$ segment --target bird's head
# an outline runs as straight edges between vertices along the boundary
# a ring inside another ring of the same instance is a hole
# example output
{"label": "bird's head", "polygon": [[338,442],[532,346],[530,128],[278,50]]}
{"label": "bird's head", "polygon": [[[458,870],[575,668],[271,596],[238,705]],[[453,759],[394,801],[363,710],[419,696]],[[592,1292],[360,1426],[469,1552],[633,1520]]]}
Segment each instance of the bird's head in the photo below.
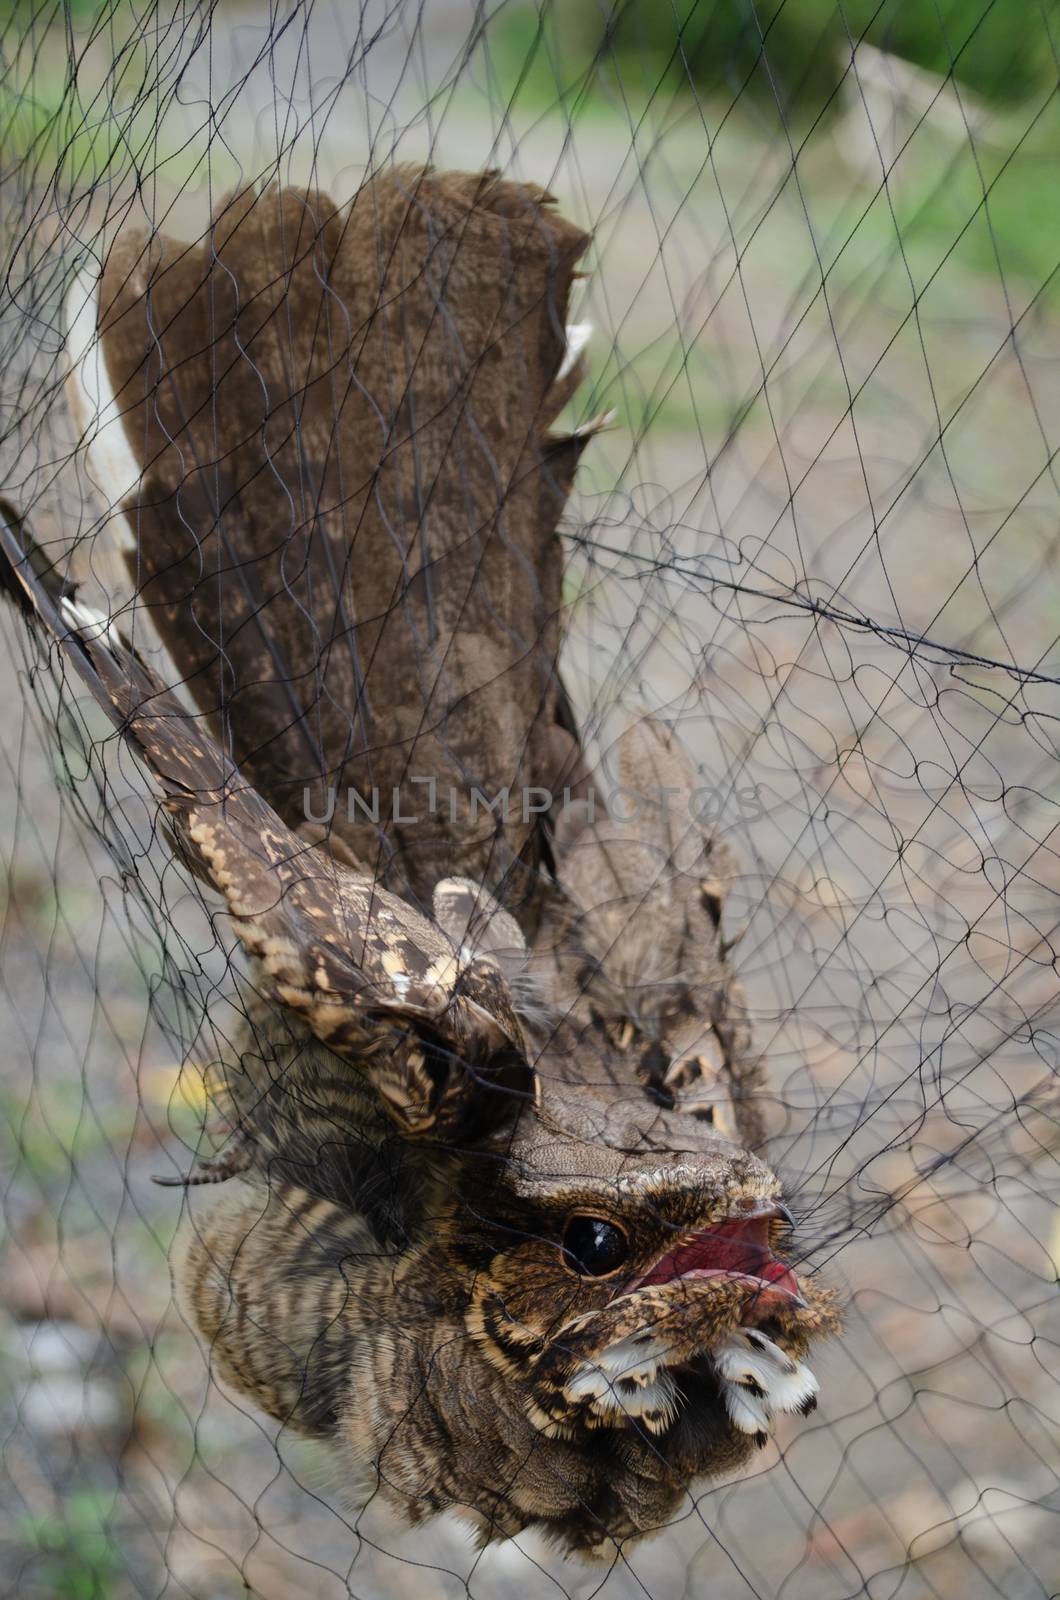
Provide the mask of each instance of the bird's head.
{"label": "bird's head", "polygon": [[655,1436],[712,1425],[745,1448],[765,1442],[777,1411],[809,1411],[816,1402],[817,1383],[803,1359],[812,1340],[837,1330],[833,1293],[798,1271],[797,1231],[775,1176],[760,1159],[707,1124],[650,1103],[637,1087],[604,1094],[548,1083],[541,1064],[535,1113],[522,1119],[492,1162],[477,1160],[448,1206],[447,1243],[467,1285],[466,1323],[493,1366],[523,1388],[530,1419],[549,1437],[574,1437],[597,1429],[642,1429]]}

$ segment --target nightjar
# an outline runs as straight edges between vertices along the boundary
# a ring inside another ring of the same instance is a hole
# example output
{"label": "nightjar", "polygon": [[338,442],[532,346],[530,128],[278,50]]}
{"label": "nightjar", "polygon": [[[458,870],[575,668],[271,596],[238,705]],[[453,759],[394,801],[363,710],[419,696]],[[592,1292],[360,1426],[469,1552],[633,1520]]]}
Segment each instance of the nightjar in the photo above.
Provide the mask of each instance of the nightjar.
{"label": "nightjar", "polygon": [[[223,908],[252,965],[243,1038],[211,1082],[223,1147],[190,1173],[174,1273],[219,1377],[287,1426],[329,1442],[351,1489],[384,1493],[412,1522],[447,1509],[472,1519],[483,1541],[535,1525],[573,1551],[600,1556],[666,1525],[694,1481],[739,1469],[784,1412],[807,1413],[817,1402],[809,1346],[839,1328],[834,1293],[804,1274],[778,1180],[763,1160],[765,1080],[731,962],[724,907],[734,862],[694,805],[698,776],[669,726],[635,714],[615,753],[624,791],[642,799],[632,821],[609,814],[560,677],[564,557],[558,526],[580,454],[600,425],[552,431],[581,378],[585,327],[568,322],[576,265],[589,243],[542,190],[496,177],[398,169],[368,180],[346,207],[317,192],[272,187],[225,198],[199,242],[122,233],[99,272],[79,275],[69,305],[70,390],[87,472],[117,516],[132,594],[125,611],[104,619],[83,602],[66,564],[5,509],[2,581],[45,644],[56,642],[153,777],[173,850]],[[130,644],[134,618],[166,647],[172,674]]]}

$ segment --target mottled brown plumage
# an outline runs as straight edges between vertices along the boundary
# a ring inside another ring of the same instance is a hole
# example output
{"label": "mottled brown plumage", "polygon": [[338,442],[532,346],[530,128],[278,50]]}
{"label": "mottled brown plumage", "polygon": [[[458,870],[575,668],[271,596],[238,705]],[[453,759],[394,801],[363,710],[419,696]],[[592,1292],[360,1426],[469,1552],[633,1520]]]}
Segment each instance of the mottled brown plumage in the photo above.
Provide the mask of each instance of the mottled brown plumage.
{"label": "mottled brown plumage", "polygon": [[[656,1155],[611,1153],[605,1179],[597,1149],[565,1152],[585,1174],[554,1176],[552,1143],[531,1137],[513,1146],[506,1164],[444,1163],[420,1197],[414,1243],[386,1250],[356,1212],[284,1183],[242,1180],[194,1197],[177,1270],[219,1375],[285,1424],[336,1444],[344,1491],[357,1496],[380,1490],[413,1521],[449,1508],[474,1518],[484,1539],[538,1526],[574,1550],[602,1555],[667,1523],[694,1478],[734,1470],[754,1451],[755,1437],[731,1426],[708,1351],[740,1325],[762,1321],[771,1339],[797,1356],[836,1320],[830,1296],[812,1288],[806,1309],[775,1297],[755,1310],[747,1289],[714,1280],[673,1283],[622,1297],[611,1282],[594,1287],[565,1264],[559,1240],[572,1206],[614,1207],[641,1237],[637,1261],[647,1263],[671,1242],[675,1204],[700,1223],[773,1186],[753,1157],[734,1164],[728,1151],[694,1157],[676,1182],[668,1182]],[[672,1365],[681,1395],[658,1420],[629,1404],[617,1378],[607,1407],[578,1384],[595,1375],[595,1360],[619,1338],[646,1332]]]}
{"label": "mottled brown plumage", "polygon": [[[114,628],[82,611],[55,566],[5,522],[6,586],[32,620],[62,642],[69,658],[159,782],[174,841],[191,868],[223,896],[234,931],[257,964],[263,994],[284,1013],[305,1018],[314,1036],[338,1058],[355,1065],[405,1135],[455,1136],[490,1111],[505,1117],[515,1092],[530,1093],[532,1082],[520,1025],[496,963],[476,953],[464,958],[438,926],[367,876],[299,838],[243,779],[200,723],[191,718]],[[240,1120],[240,1137],[253,1138],[254,1091]]]}
{"label": "mottled brown plumage", "polygon": [[[211,1095],[229,1130],[209,1186],[191,1193],[173,1270],[219,1376],[280,1421],[333,1445],[346,1491],[382,1492],[412,1521],[446,1509],[473,1518],[483,1540],[538,1526],[572,1550],[598,1556],[664,1526],[695,1479],[735,1470],[768,1435],[777,1413],[811,1410],[818,1387],[803,1358],[839,1321],[830,1291],[791,1270],[797,1251],[777,1179],[762,1160],[764,1068],[753,1049],[723,911],[734,863],[695,809],[696,774],[671,730],[647,718],[631,726],[614,753],[625,794],[640,797],[632,821],[606,813],[586,766],[556,671],[562,562],[555,526],[581,441],[549,443],[547,429],[579,371],[563,369],[563,328],[573,263],[586,243],[540,191],[480,177],[398,173],[368,183],[349,208],[290,189],[224,201],[202,245],[119,240],[105,270],[98,308],[103,354],[137,482],[124,496],[138,586],[200,711],[190,714],[118,634],[86,614],[21,529],[5,533],[6,583],[37,627],[58,641],[158,781],[175,843],[189,867],[219,894],[257,973],[241,1047],[215,1070]],[[413,829],[393,817],[306,823],[301,789],[316,810],[327,782],[398,786],[412,773],[459,786],[461,802]],[[468,787],[554,786],[559,771],[583,799],[546,819],[476,817]],[[83,338],[74,366],[83,399],[92,391]]]}
{"label": "mottled brown plumage", "polygon": [[[179,845],[226,897],[236,929],[261,966],[263,992],[250,1007],[248,1046],[218,1091],[249,1159],[245,1175],[196,1193],[174,1267],[192,1319],[206,1340],[219,1375],[287,1425],[333,1443],[349,1488],[378,1489],[413,1520],[446,1508],[472,1516],[485,1539],[537,1525],[572,1549],[597,1556],[663,1525],[694,1478],[736,1468],[766,1436],[776,1411],[809,1409],[817,1386],[801,1359],[813,1339],[838,1325],[832,1296],[812,1281],[799,1285],[784,1260],[785,1216],[772,1172],[704,1115],[667,1102],[667,1071],[645,1074],[640,1033],[623,1039],[590,1002],[594,988],[618,996],[631,975],[583,931],[584,992],[565,1010],[518,982],[532,964],[513,923],[470,885],[441,885],[439,915],[459,937],[475,927],[484,949],[457,948],[437,923],[428,934],[414,910],[379,890],[371,909],[356,875],[282,832],[283,825],[113,632],[99,634],[32,549],[6,534],[7,584],[54,637],[123,727],[162,786]],[[474,1067],[467,1039],[443,1058],[442,1083],[460,1090],[397,1112],[377,1057],[406,1061],[415,1041],[459,1028],[466,999],[506,1060],[533,1069],[533,1093]],[[421,938],[428,968],[440,943],[452,953],[447,1004],[413,1005],[386,990],[392,919],[403,942]],[[350,918],[348,943],[315,933],[313,911]],[[665,1008],[637,1014],[665,1051]],[[666,909],[653,910],[659,948],[669,937]],[[282,914],[287,932],[278,956],[268,931]],[[703,840],[682,866],[700,871]],[[698,995],[703,1017],[713,1016],[715,996]],[[321,956],[320,988],[303,981]],[[739,1061],[723,1068],[739,1090]],[[662,730],[643,736],[673,748]]]}
{"label": "mottled brown plumage", "polygon": [[[138,606],[147,608],[190,691],[246,777],[290,824],[328,815],[330,790],[339,794],[327,830],[382,882],[417,896],[425,908],[439,872],[468,874],[495,887],[532,918],[543,842],[538,822],[515,815],[502,824],[469,799],[474,785],[490,800],[503,788],[568,782],[576,757],[557,672],[562,567],[555,529],[589,430],[555,438],[548,430],[580,376],[577,363],[561,377],[569,285],[588,238],[560,216],[543,190],[480,176],[398,169],[367,183],[347,207],[312,189],[244,190],[221,201],[203,240],[190,244],[131,231],[116,240],[91,298],[124,446],[141,480],[111,490],[124,501]],[[94,432],[82,370],[97,348],[89,342],[73,373],[72,397],[90,443]],[[430,791],[443,796],[435,816],[424,803]]]}
{"label": "mottled brown plumage", "polygon": [[756,1147],[767,1134],[760,1097],[765,1072],[752,1047],[743,993],[731,963],[732,941],[723,925],[724,903],[736,871],[730,850],[700,818],[704,788],[672,730],[648,717],[635,724],[619,739],[615,753],[623,816],[589,816],[584,805],[563,813],[556,841],[557,885],[536,943],[536,963],[551,994],[573,1016],[595,1025],[637,1064],[637,1077],[651,1095],[713,1125],[728,1137]]}

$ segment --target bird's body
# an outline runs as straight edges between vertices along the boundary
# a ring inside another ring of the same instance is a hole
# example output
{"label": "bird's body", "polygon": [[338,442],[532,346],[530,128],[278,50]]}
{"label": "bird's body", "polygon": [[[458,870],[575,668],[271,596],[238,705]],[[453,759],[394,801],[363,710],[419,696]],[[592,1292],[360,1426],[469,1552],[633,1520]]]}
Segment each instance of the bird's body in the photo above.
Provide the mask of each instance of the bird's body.
{"label": "bird's body", "polygon": [[[754,1052],[723,922],[732,859],[691,805],[698,778],[671,730],[644,718],[618,742],[620,776],[645,801],[632,824],[606,814],[597,797],[558,673],[562,555],[556,524],[586,433],[553,439],[548,429],[580,373],[563,337],[574,262],[587,243],[540,192],[480,177],[394,174],[366,185],[348,209],[294,190],[224,201],[202,246],[119,240],[95,293],[102,352],[88,360],[82,299],[74,375],[99,478],[117,462],[139,604],[152,614],[198,710],[166,689],[115,627],[96,624],[21,529],[5,532],[6,583],[37,627],[58,640],[154,777],[180,857],[220,897],[257,973],[241,1041],[217,1071],[212,1094],[228,1137],[183,1220],[174,1276],[219,1376],[287,1426],[331,1443],[347,1482],[387,1496],[412,1520],[449,1508],[473,1517],[484,1539],[538,1526],[578,1552],[600,1555],[665,1524],[691,1482],[736,1468],[767,1436],[777,1412],[810,1410],[817,1384],[803,1360],[813,1340],[838,1326],[831,1292],[795,1277],[780,1184],[761,1158],[764,1067]],[[484,810],[472,797],[563,786],[573,805]],[[400,820],[411,778],[458,795],[415,825]],[[389,792],[375,817],[324,804],[329,789]]]}
{"label": "bird's body", "polygon": [[[505,1537],[535,1525],[575,1551],[612,1557],[621,1542],[663,1529],[696,1477],[733,1471],[753,1449],[753,1436],[733,1429],[720,1398],[717,1370],[704,1360],[681,1369],[684,1404],[675,1424],[659,1435],[640,1425],[632,1407],[626,1424],[547,1431],[527,1407],[525,1393],[467,1321],[466,1279],[424,1235],[413,1249],[388,1255],[352,1211],[287,1184],[241,1180],[209,1193],[207,1217],[185,1228],[179,1268],[185,1299],[219,1377],[288,1427],[333,1445],[344,1494],[359,1502],[379,1492],[413,1523],[447,1510],[472,1519],[483,1539]],[[625,1371],[634,1368],[635,1354],[611,1378],[620,1416]],[[807,1406],[816,1390],[799,1366],[797,1403]],[[734,1308],[718,1308],[723,1336],[734,1327]],[[725,1350],[742,1353],[730,1338]]]}

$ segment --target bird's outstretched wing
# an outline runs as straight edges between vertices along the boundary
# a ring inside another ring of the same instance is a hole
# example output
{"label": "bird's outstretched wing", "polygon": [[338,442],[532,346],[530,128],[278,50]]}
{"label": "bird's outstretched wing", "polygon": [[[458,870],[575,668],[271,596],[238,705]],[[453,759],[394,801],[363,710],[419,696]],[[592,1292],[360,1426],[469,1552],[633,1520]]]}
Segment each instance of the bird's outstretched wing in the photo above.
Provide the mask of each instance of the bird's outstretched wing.
{"label": "bird's outstretched wing", "polygon": [[467,1137],[502,1122],[532,1085],[519,1025],[501,972],[488,956],[457,950],[443,931],[377,882],[305,843],[248,782],[211,736],[202,717],[190,714],[111,624],[79,604],[74,591],[9,508],[0,503],[0,583],[44,640],[58,645],[159,785],[173,835],[193,871],[219,891],[241,942],[258,961],[267,994],[305,1019],[315,1036],[362,1071],[406,1136]]}
{"label": "bird's outstretched wing", "polygon": [[67,308],[71,390],[92,471],[110,505],[123,507],[129,568],[180,673],[222,747],[286,822],[333,813],[327,827],[383,880],[428,905],[435,880],[455,873],[485,883],[534,918],[533,870],[543,847],[536,819],[516,803],[502,821],[489,805],[501,791],[565,783],[578,758],[555,665],[560,641],[562,558],[556,526],[591,426],[557,438],[548,430],[580,379],[584,331],[565,322],[576,262],[589,242],[540,188],[474,175],[397,168],[367,181],[347,207],[318,191],[275,187],[225,197],[197,243],[129,230],[116,239],[100,275],[82,273]]}

